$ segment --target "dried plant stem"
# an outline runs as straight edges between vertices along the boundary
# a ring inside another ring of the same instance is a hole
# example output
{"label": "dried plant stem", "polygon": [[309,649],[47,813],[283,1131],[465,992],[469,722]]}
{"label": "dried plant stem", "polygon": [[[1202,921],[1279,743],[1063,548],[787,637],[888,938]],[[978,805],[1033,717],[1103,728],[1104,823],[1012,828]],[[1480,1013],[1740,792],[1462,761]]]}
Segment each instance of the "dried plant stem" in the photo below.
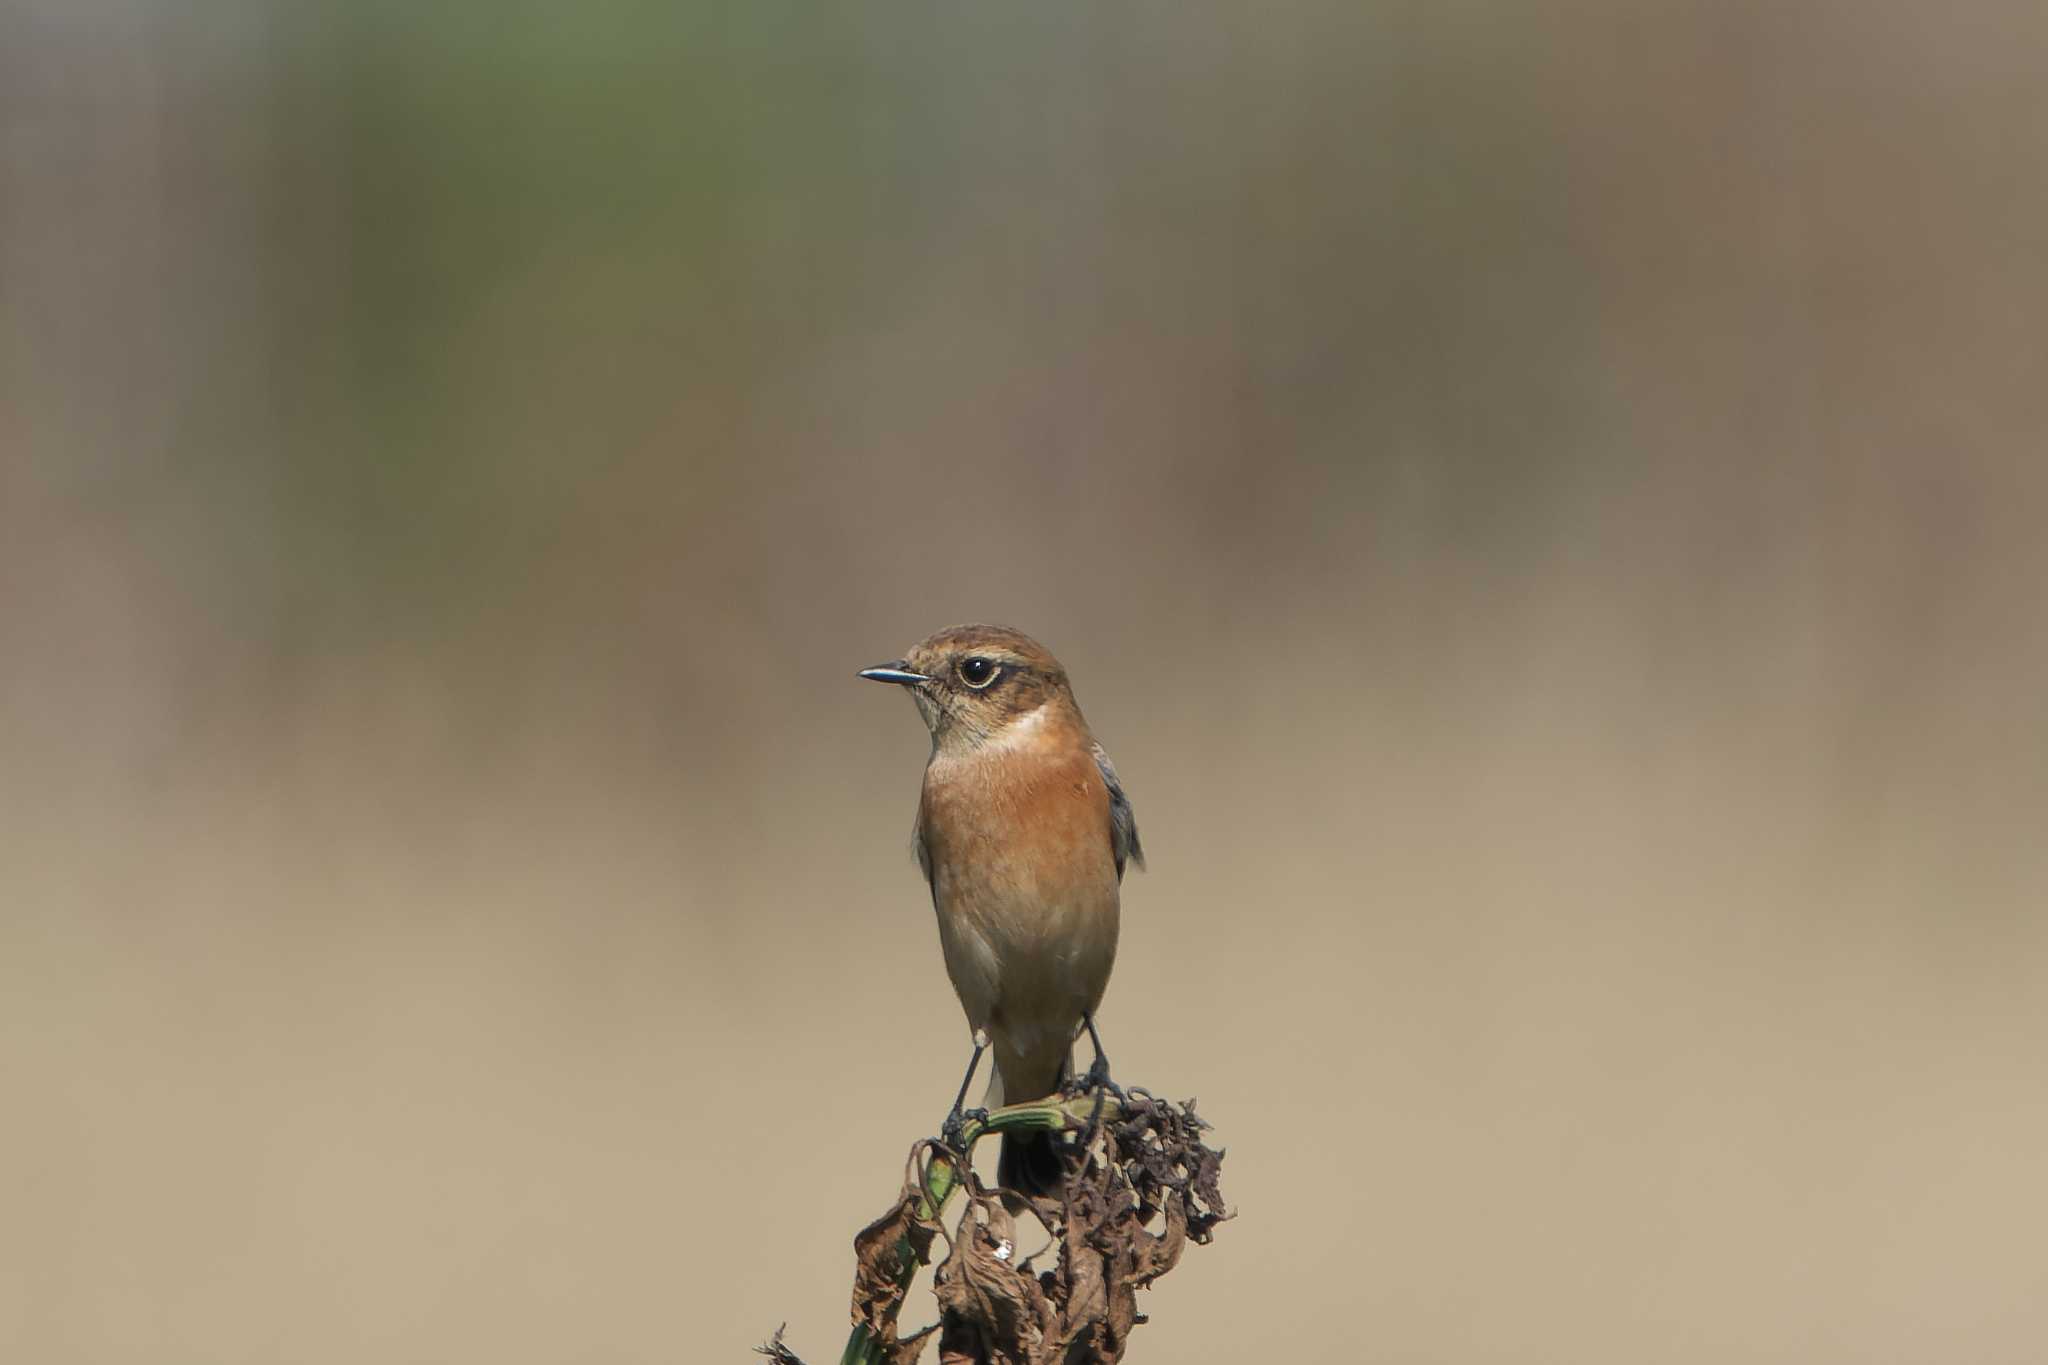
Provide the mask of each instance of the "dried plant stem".
{"label": "dried plant stem", "polygon": [[[967,1123],[961,1132],[965,1157],[971,1162],[972,1150],[981,1137],[1009,1132],[1061,1132],[1072,1126],[1085,1126],[1097,1110],[1093,1095],[1061,1100],[1050,1099],[1001,1107]],[[934,1143],[919,1175],[920,1197],[914,1214],[919,1222],[936,1222],[960,1183],[953,1152]],[[888,1349],[864,1321],[854,1323],[841,1358],[841,1365],[888,1365]],[[894,1282],[898,1309],[920,1265],[925,1263],[923,1248],[913,1246],[913,1238],[907,1233],[894,1246],[898,1269]],[[1115,1097],[1102,1098],[1102,1121],[1112,1121],[1121,1110]]]}
{"label": "dried plant stem", "polygon": [[[932,1138],[913,1144],[897,1203],[855,1237],[854,1323],[840,1365],[911,1365],[936,1335],[943,1365],[1114,1365],[1122,1359],[1139,1314],[1135,1293],[1172,1269],[1189,1243],[1207,1243],[1215,1226],[1229,1217],[1218,1186],[1222,1154],[1204,1145],[1193,1101],[1177,1106],[1136,1088],[1119,1097],[1096,1093],[1007,1106],[965,1126],[960,1151]],[[967,1160],[976,1141],[992,1133],[1080,1133],[1080,1141],[1062,1144],[1065,1178],[1059,1195],[1032,1197],[983,1187]],[[905,1337],[898,1336],[897,1320],[916,1273],[942,1237],[947,1250],[933,1280],[941,1321]],[[1036,1269],[1017,1258],[1015,1215],[1026,1208],[1051,1231],[1059,1251],[1052,1269]],[[956,1231],[949,1235],[939,1221],[950,1200],[963,1192],[966,1200]],[[802,1365],[778,1335],[762,1352],[780,1365]]]}

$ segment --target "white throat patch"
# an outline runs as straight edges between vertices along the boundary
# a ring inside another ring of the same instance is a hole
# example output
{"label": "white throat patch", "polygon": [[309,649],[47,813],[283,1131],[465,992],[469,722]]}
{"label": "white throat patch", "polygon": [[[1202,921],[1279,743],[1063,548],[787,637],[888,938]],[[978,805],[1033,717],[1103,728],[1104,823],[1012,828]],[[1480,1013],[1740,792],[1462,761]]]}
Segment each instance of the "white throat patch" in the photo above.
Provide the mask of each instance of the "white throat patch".
{"label": "white throat patch", "polygon": [[993,735],[981,746],[983,750],[1012,750],[1028,744],[1044,726],[1049,703],[1043,703],[1031,711],[1017,717],[1002,729]]}
{"label": "white throat patch", "polygon": [[1028,748],[1045,729],[1048,703],[1016,717],[1001,729],[988,735],[978,743],[936,744],[928,766],[933,774],[948,774],[958,770],[972,770],[989,760]]}

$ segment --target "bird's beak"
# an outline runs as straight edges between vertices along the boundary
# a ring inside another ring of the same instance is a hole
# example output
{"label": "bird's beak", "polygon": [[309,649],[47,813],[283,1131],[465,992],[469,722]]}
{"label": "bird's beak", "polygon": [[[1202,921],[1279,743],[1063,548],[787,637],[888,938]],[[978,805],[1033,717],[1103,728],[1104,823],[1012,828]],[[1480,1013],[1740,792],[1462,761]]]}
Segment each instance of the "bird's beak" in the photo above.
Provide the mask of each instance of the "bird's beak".
{"label": "bird's beak", "polygon": [[907,669],[904,660],[897,660],[889,663],[861,670],[857,676],[868,680],[905,685],[916,685],[931,681],[930,677]]}

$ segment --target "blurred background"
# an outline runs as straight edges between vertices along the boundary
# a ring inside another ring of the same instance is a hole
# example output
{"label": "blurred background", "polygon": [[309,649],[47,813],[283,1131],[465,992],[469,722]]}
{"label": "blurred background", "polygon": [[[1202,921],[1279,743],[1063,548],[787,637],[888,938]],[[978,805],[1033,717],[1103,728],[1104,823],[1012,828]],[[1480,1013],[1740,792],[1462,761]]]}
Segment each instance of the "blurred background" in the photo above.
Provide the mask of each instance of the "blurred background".
{"label": "blurred background", "polygon": [[967,1043],[907,841],[926,740],[905,698],[852,676],[951,621],[1013,622],[1058,650],[1134,798],[1153,869],[1132,879],[1104,1028],[1122,1077],[1203,1104],[1241,1216],[1150,1295],[1137,1360],[2022,1362],[2048,1342],[2048,1085],[2043,306],[2048,300],[2048,12],[2034,0],[1383,4],[440,4],[6,0],[0,39],[0,1111],[0,1356],[25,1362],[738,1361],[781,1322],[814,1365],[843,1342],[853,1231],[881,1210],[950,1097]]}

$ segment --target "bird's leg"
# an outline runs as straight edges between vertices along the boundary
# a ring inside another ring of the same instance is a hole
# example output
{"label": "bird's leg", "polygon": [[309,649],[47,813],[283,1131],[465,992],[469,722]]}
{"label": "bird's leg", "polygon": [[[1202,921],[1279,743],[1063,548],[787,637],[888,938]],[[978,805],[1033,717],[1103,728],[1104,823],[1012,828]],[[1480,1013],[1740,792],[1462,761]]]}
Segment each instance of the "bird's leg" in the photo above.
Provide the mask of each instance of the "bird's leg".
{"label": "bird's leg", "polygon": [[970,1111],[963,1109],[965,1099],[982,1056],[989,1044],[988,1034],[978,1027],[973,1034],[974,1049],[967,1070],[955,1099],[941,1128],[941,1138],[949,1146],[957,1150],[963,1149],[965,1123],[970,1117],[984,1119],[988,1116],[985,1110],[978,1109]]}
{"label": "bird's leg", "polygon": [[1109,1065],[1092,1016],[1092,1012],[1084,1012],[1083,1021],[1095,1052],[1095,1057],[1083,1080],[1083,1089],[1099,1089],[1123,1098],[1123,1091],[1111,1079]]}
{"label": "bird's leg", "polygon": [[1094,1101],[1086,1127],[1080,1139],[1080,1150],[1085,1154],[1093,1143],[1099,1131],[1106,1097],[1113,1094],[1121,1101],[1125,1098],[1124,1093],[1110,1078],[1109,1066],[1091,1012],[1084,1012],[1083,1021],[1095,1052],[1095,1057],[1090,1067],[1081,1080],[1079,1094],[1094,1092]]}

